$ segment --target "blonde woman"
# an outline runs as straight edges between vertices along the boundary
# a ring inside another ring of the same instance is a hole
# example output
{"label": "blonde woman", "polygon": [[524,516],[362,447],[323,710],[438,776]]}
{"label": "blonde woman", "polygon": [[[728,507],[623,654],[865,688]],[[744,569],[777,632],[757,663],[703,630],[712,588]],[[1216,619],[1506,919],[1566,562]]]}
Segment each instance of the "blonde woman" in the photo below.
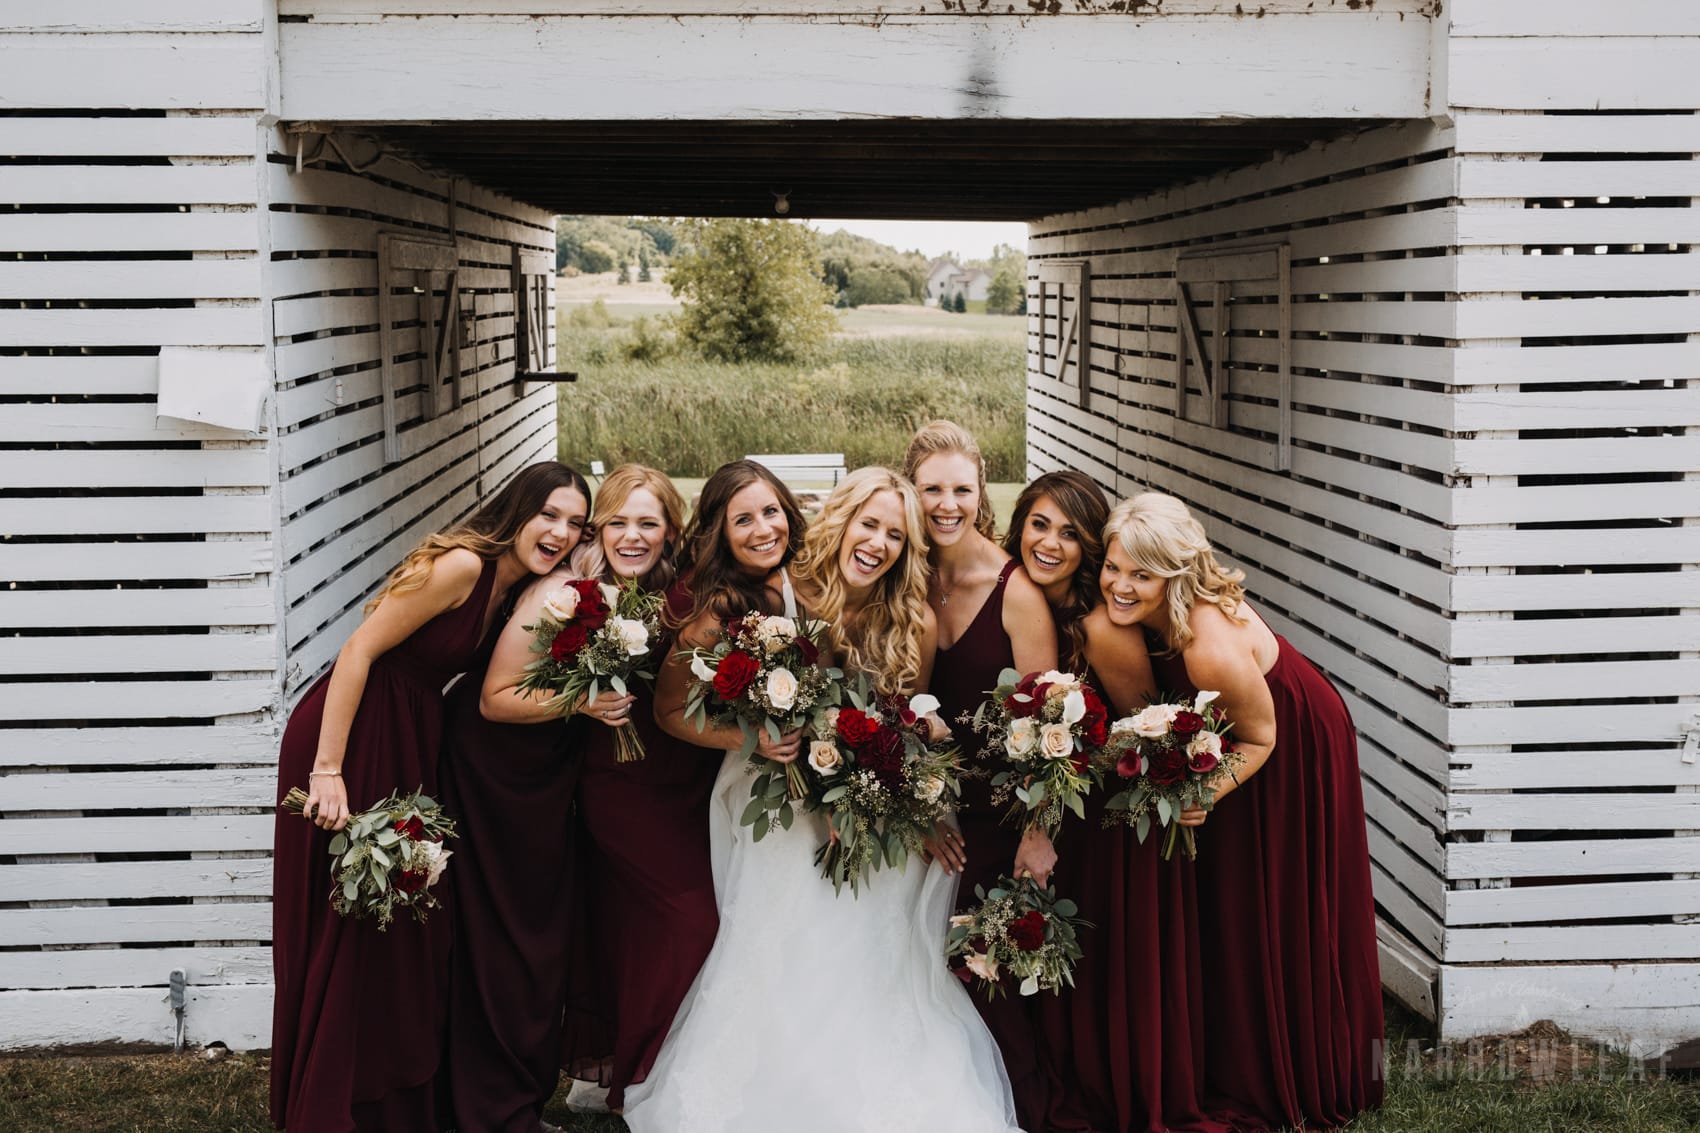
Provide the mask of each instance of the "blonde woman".
{"label": "blonde woman", "polygon": [[530,466],[465,522],[425,540],[392,574],[339,654],[333,669],[311,687],[289,717],[279,761],[278,799],[292,787],[308,787],[307,820],[280,814],[274,832],[273,962],[276,985],[271,1076],[271,1117],[275,1125],[292,1129],[420,1130],[437,1128],[433,1089],[443,1038],[450,917],[441,911],[423,923],[401,917],[382,935],[373,922],[339,917],[329,905],[328,843],[354,813],[397,791],[420,787],[436,795],[438,753],[444,729],[443,687],[478,660],[481,645],[512,587],[552,570],[579,541],[589,505],[589,487],[574,470],[551,460]]}
{"label": "blonde woman", "polygon": [[[931,690],[941,702],[940,716],[956,731],[967,733],[959,718],[974,711],[996,685],[999,672],[1010,667],[1024,674],[1057,668],[1058,658],[1056,627],[1044,593],[1027,575],[1018,561],[992,540],[994,520],[979,446],[968,432],[950,421],[935,421],[918,430],[909,446],[903,469],[918,491],[931,550],[928,601],[939,623],[939,639]],[[960,839],[939,847],[948,867],[963,872],[957,901],[964,907],[974,904],[977,884],[990,889],[1000,875],[1030,874],[1044,884],[1056,864],[1056,853],[1042,829],[1023,831],[1002,822],[1002,808],[992,806],[988,775],[963,781]],[[1006,996],[991,1000],[976,996],[975,1002],[998,1044],[1011,1080],[1023,1129],[1044,1129],[1050,1091],[1042,1064],[1040,1026],[1033,997]]]}
{"label": "blonde woman", "polygon": [[1200,522],[1173,496],[1148,492],[1116,506],[1106,527],[1106,556],[1101,576],[1105,615],[1116,626],[1142,626],[1168,649],[1156,658],[1159,687],[1186,696],[1200,689],[1219,691],[1217,704],[1234,726],[1232,738],[1244,760],[1236,776],[1222,776],[1213,810],[1183,811],[1182,824],[1211,827],[1197,861],[1198,951],[1202,962],[1205,1093],[1210,1115],[1241,1128],[1338,1126],[1382,1100],[1378,1045],[1383,1032],[1373,901],[1355,731],[1344,702],[1329,681],[1288,642],[1273,632],[1245,598],[1241,573],[1220,564]]}
{"label": "blonde woman", "polygon": [[[1016,1133],[1012,1102],[996,1049],[964,989],[940,961],[954,882],[937,861],[879,872],[860,896],[838,895],[813,862],[814,849],[827,837],[824,819],[809,813],[755,845],[736,821],[748,798],[748,778],[734,752],[716,784],[711,806],[721,931],[647,1081],[627,1090],[626,1120],[633,1133],[726,1133],[802,1129],[817,1133],[858,1133],[878,1129],[923,1129],[931,1133]],[[913,488],[887,469],[869,468],[849,475],[831,494],[792,567],[797,599],[810,616],[829,618],[836,658],[888,693],[907,694],[924,688],[935,629],[926,607],[922,518]]]}

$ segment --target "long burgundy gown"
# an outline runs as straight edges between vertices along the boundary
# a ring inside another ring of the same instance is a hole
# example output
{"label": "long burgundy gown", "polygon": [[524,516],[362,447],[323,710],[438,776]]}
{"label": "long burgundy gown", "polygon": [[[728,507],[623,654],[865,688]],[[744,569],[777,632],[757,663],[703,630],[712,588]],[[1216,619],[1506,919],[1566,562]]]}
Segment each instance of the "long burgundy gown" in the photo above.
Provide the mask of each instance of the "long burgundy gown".
{"label": "long burgundy gown", "polygon": [[449,1001],[448,1082],[458,1133],[538,1133],[542,1109],[555,1092],[559,1075],[557,1060],[565,1003],[572,900],[573,799],[586,720],[515,724],[487,721],[479,710],[481,687],[491,654],[510,612],[493,624],[477,665],[447,696],[442,771],[446,805],[460,826],[452,867],[457,879]]}
{"label": "long burgundy gown", "polygon": [[[1005,565],[991,593],[966,630],[949,649],[937,649],[930,690],[940,701],[940,715],[964,742],[966,767],[987,770],[988,775],[963,780],[958,816],[968,860],[958,890],[957,912],[977,905],[975,886],[991,889],[1000,875],[1011,874],[1022,830],[1002,820],[1007,807],[992,804],[989,777],[998,764],[980,751],[981,743],[960,720],[987,699],[1002,670],[1014,667],[1013,648],[1001,621],[1007,580],[1019,564],[1013,559]],[[1023,1130],[1043,1130],[1049,1094],[1046,1070],[1042,1063],[1036,998],[1007,994],[991,1000],[976,992],[974,1002],[1000,1050],[1012,1087],[1017,1115]]]}
{"label": "long burgundy gown", "polygon": [[[1375,1042],[1383,1036],[1382,1003],[1366,828],[1355,729],[1342,698],[1328,680],[1291,644],[1278,636],[1279,654],[1265,678],[1274,702],[1277,741],[1262,769],[1215,807],[1198,836],[1197,880],[1200,958],[1209,975],[1204,988],[1206,1104],[1212,1114],[1240,1129],[1258,1130],[1297,1126],[1337,1126],[1382,1101],[1383,1087]],[[1160,686],[1190,694],[1195,691],[1179,658],[1156,659]]]}
{"label": "long burgundy gown", "polygon": [[[1074,989],[1039,999],[1051,1085],[1050,1129],[1071,1133],[1161,1133],[1165,1130],[1216,1131],[1225,1128],[1202,1113],[1203,1034],[1194,870],[1182,855],[1167,863],[1159,859],[1160,838],[1152,834],[1142,845],[1125,822],[1104,827],[1105,802],[1122,787],[1112,771],[1103,787],[1087,797],[1085,821],[1069,821],[1057,847],[1059,858],[1052,880],[1060,896],[1073,898],[1091,927],[1082,934],[1083,956],[1074,969]],[[1089,670],[1086,679],[1101,691],[1104,684]]]}
{"label": "long burgundy gown", "polygon": [[[562,1063],[570,1074],[609,1087],[608,1105],[622,1108],[626,1086],[645,1080],[679,1007],[713,945],[719,926],[709,851],[708,800],[725,752],[685,743],[663,732],[654,721],[652,691],[639,685],[631,714],[647,753],[641,761],[618,763],[611,728],[593,726],[585,747],[578,797],[581,838],[579,917],[575,925],[574,973]],[[681,584],[668,594],[671,607],[680,614],[690,610],[690,596]]]}
{"label": "long burgundy gown", "polygon": [[[448,908],[435,909],[422,924],[403,914],[382,934],[372,921],[343,918],[330,909],[330,834],[299,817],[278,812],[274,835],[273,957],[275,985],[270,1110],[273,1124],[307,1133],[349,1133],[353,1131],[430,1131],[437,1127],[434,1087],[443,1041],[451,918]],[[373,662],[348,738],[343,777],[351,810],[364,810],[396,790],[437,794],[437,757],[443,730],[443,687],[474,660],[497,564],[489,560],[465,603],[434,618]],[[290,715],[279,756],[279,802],[291,787],[305,787],[316,753],[330,676],[329,672],[312,687]],[[436,887],[440,900],[451,907],[448,888],[457,871],[452,866]]]}

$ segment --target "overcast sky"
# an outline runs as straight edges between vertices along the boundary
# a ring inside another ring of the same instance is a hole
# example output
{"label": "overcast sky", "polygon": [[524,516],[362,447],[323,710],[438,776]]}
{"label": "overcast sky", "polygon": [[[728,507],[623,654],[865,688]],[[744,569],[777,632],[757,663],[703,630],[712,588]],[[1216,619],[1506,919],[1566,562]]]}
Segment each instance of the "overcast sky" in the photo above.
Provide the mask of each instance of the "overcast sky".
{"label": "overcast sky", "polygon": [[931,258],[951,253],[963,259],[988,258],[998,242],[1024,249],[1026,238],[1026,227],[1024,223],[941,221],[881,221],[824,219],[808,221],[812,226],[825,233],[841,229],[891,245],[901,251],[919,250]]}

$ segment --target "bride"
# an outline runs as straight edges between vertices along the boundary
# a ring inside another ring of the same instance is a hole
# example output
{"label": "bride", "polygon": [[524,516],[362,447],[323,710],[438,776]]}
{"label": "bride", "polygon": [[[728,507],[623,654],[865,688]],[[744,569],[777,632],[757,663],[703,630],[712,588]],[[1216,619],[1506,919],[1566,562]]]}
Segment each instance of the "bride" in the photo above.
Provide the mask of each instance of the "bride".
{"label": "bride", "polygon": [[[862,1133],[872,1129],[937,1133],[1017,1133],[1010,1088],[995,1046],[960,982],[946,968],[941,951],[956,885],[943,860],[960,861],[955,831],[940,830],[938,857],[875,873],[859,897],[838,894],[813,863],[813,851],[827,837],[824,819],[807,813],[755,844],[738,822],[751,783],[735,726],[698,732],[682,716],[687,673],[678,661],[668,661],[657,686],[657,715],[662,727],[684,739],[730,748],[710,800],[710,848],[721,921],[718,937],[646,1081],[627,1090],[626,1120],[633,1133],[775,1133],[803,1129],[825,1133]],[[762,601],[770,612],[805,613],[827,620],[835,658],[847,671],[865,673],[882,692],[910,694],[925,689],[936,641],[936,623],[925,601],[926,567],[920,504],[912,485],[885,468],[860,469],[837,486],[805,540],[790,492],[756,466],[729,466],[742,484],[712,497],[706,484],[687,548],[695,573],[696,612],[680,634],[683,647],[708,644],[721,619]],[[762,742],[768,758],[796,759],[801,733]],[[795,587],[784,565],[800,541]]]}

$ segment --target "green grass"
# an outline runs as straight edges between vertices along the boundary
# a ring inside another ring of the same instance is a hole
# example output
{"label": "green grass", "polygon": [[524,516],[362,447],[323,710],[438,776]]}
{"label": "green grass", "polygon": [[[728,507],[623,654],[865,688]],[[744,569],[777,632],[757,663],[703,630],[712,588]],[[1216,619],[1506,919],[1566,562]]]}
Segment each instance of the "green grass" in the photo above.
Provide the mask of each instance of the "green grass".
{"label": "green grass", "polygon": [[[1620,1056],[1597,1057],[1591,1044],[1577,1044],[1580,1058],[1571,1066],[1569,1040],[1554,1029],[1488,1041],[1477,1048],[1462,1043],[1434,1052],[1431,1028],[1388,1002],[1388,1043],[1392,1064],[1385,1107],[1350,1123],[1352,1133],[1523,1133],[1527,1131],[1622,1133],[1689,1133],[1700,1126],[1700,1082],[1691,1076],[1638,1076]],[[267,1061],[265,1055],[236,1055],[212,1064],[192,1054],[140,1053],[127,1049],[117,1054],[0,1056],[0,1131],[19,1133],[266,1133]],[[577,1116],[566,1112],[564,1086],[545,1111],[545,1118],[575,1133],[624,1133],[625,1122],[610,1116]],[[1555,1074],[1532,1073],[1531,1048],[1560,1051]]]}
{"label": "green grass", "polygon": [[[559,451],[562,460],[581,468],[598,459],[610,466],[633,459],[681,476],[704,476],[724,462],[757,452],[844,452],[848,466],[899,462],[914,428],[935,417],[949,417],[975,433],[986,455],[989,479],[1014,480],[1024,475],[1024,344],[1018,336],[886,333],[837,337],[818,360],[802,365],[716,363],[676,351],[652,361],[633,361],[627,352],[643,328],[622,323],[612,307],[603,316],[586,307],[560,319],[559,369],[578,372],[580,380],[559,390]],[[934,315],[901,317],[948,323]]]}

